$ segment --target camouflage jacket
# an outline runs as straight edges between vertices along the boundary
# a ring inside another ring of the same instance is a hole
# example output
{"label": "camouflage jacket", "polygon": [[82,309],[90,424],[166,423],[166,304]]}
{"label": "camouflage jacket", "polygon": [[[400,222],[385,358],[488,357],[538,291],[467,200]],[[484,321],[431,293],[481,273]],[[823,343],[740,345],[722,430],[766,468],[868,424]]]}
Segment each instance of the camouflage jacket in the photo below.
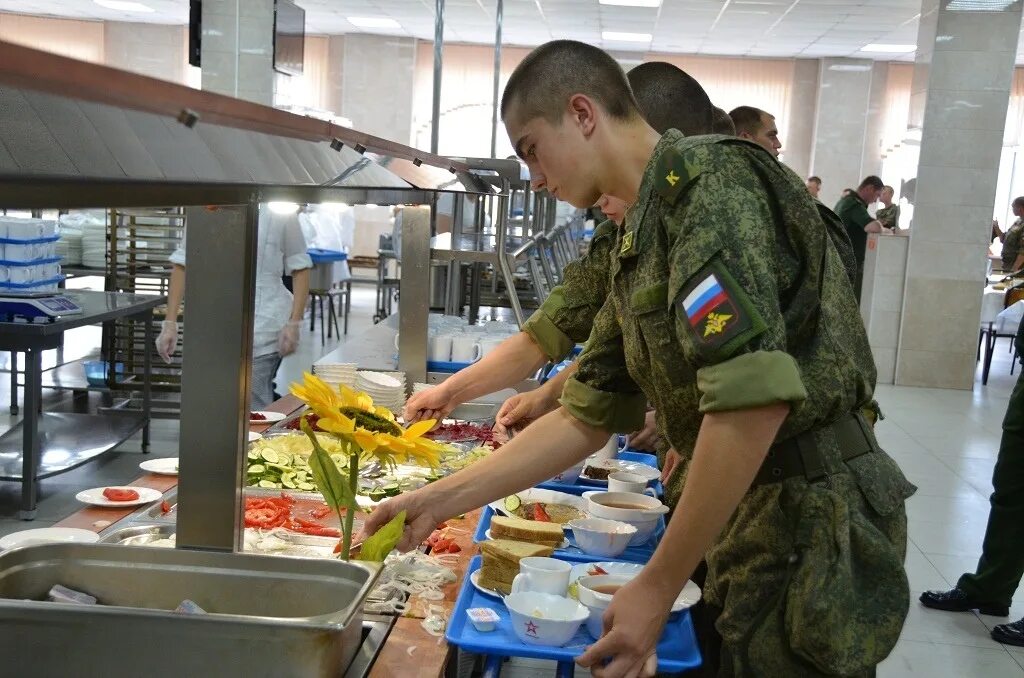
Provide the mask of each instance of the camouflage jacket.
{"label": "camouflage jacket", "polygon": [[608,289],[608,263],[615,243],[618,226],[612,220],[606,220],[596,227],[588,250],[585,255],[566,266],[561,284],[554,288],[542,305],[524,324],[523,331],[529,333],[552,362],[557,362],[566,357],[576,344],[585,342],[590,335],[595,317],[606,300]]}

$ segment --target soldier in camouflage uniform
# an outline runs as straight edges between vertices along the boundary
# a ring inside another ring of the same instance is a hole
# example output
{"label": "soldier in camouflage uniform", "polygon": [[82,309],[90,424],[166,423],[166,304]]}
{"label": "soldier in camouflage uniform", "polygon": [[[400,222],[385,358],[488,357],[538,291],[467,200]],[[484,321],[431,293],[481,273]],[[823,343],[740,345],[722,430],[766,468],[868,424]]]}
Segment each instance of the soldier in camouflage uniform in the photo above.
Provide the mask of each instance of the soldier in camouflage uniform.
{"label": "soldier in camouflage uniform", "polygon": [[[857,410],[870,401],[876,374],[846,269],[801,181],[755,144],[721,137],[685,138],[673,130],[659,138],[638,116],[614,61],[595,47],[559,40],[536,49],[512,74],[502,104],[503,119],[518,153],[547,180],[550,191],[576,205],[590,204],[601,191],[635,202],[618,242],[608,300],[600,311],[576,376],[567,382],[560,410],[543,417],[495,454],[450,477],[382,504],[366,522],[370,534],[405,509],[407,525],[399,548],[414,547],[441,519],[533,485],[586,455],[608,431],[628,431],[638,426],[647,399],[658,408],[669,443],[687,454],[686,484],[665,536],[642,573],[618,591],[604,616],[604,636],[577,660],[599,678],[646,675],[671,603],[703,555],[709,564],[705,598],[721,610],[716,626],[724,639],[719,669],[722,676],[868,676],[896,644],[908,606],[908,586],[902,563],[906,544],[905,500],[914,490],[876,441]],[[604,173],[580,174],[575,167],[610,167],[614,158],[620,164]]]}

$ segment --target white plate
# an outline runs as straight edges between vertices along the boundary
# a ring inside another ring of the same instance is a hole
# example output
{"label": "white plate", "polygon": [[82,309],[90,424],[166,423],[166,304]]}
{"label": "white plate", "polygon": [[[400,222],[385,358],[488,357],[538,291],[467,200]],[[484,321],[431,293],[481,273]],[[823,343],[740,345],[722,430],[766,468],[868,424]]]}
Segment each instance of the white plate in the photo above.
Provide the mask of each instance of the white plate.
{"label": "white plate", "polygon": [[504,595],[495,590],[483,587],[479,584],[480,570],[478,569],[473,572],[470,576],[471,582],[475,588],[483,594],[495,597],[500,599],[504,599]]}
{"label": "white plate", "polygon": [[[154,489],[136,486],[107,486],[81,491],[75,496],[78,501],[95,506],[108,507],[129,507],[143,505],[161,499],[162,493]],[[103,491],[109,487],[120,489],[132,489],[139,493],[139,498],[135,500],[119,502],[111,501],[103,496]]]}
{"label": "white plate", "polygon": [[262,415],[266,418],[262,420],[249,418],[250,424],[271,424],[283,420],[286,416],[285,414],[277,412],[265,411],[258,411],[257,413]]}
{"label": "white plate", "polygon": [[[519,496],[523,503],[531,503],[536,502],[568,505],[579,509],[585,516],[589,515],[587,511],[587,503],[582,497],[561,492],[537,488],[533,488],[514,493]],[[504,498],[488,504],[496,512],[506,516],[512,515],[504,508]],[[570,529],[567,523],[563,523],[563,529]]]}
{"label": "white plate", "polygon": [[610,459],[595,463],[587,463],[584,467],[579,479],[595,485],[607,485],[607,479],[595,479],[588,477],[585,473],[587,467],[592,466],[609,469],[613,472],[623,471],[642,476],[649,482],[656,479],[660,478],[661,472],[656,468],[637,462],[615,459]]}
{"label": "white plate", "polygon": [[179,458],[161,458],[159,459],[152,459],[141,463],[140,468],[148,472],[161,475],[165,475],[178,476]]}
{"label": "white plate", "polygon": [[402,387],[402,382],[395,378],[388,375],[374,372],[360,372],[358,375],[359,382],[371,387],[387,389],[396,389]]}
{"label": "white plate", "polygon": [[261,439],[262,435],[258,432],[248,431],[248,441],[251,442]]}
{"label": "white plate", "polygon": [[99,539],[99,535],[92,531],[76,528],[67,528],[49,527],[32,529],[12,533],[0,538],[0,549],[5,550],[18,547],[49,543],[96,543]]}
{"label": "white plate", "polygon": [[[568,539],[564,539],[560,545],[554,548],[562,549],[569,548],[571,544]],[[492,536],[490,528],[484,532],[487,539],[499,539]]]}
{"label": "white plate", "polygon": [[[635,575],[643,569],[642,564],[613,561],[602,562],[582,563],[574,565],[570,572],[569,585],[575,584],[580,577],[588,575],[589,569],[595,566],[600,566],[607,574]],[[689,608],[696,604],[702,597],[702,591],[694,582],[688,581],[672,606],[671,611],[675,613]]]}

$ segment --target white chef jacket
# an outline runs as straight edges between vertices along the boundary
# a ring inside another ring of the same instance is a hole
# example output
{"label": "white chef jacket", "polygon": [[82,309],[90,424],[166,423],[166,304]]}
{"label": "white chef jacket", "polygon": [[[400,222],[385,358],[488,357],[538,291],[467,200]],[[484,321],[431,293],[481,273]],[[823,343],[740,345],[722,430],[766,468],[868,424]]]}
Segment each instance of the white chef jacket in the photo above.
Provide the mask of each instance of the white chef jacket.
{"label": "white chef jacket", "polygon": [[[307,252],[307,245],[295,214],[282,215],[271,212],[265,205],[261,205],[258,219],[253,356],[257,357],[276,352],[278,336],[289,320],[293,301],[293,296],[284,285],[281,278],[286,272],[289,276],[295,271],[312,268],[312,262]],[[170,258],[171,263],[185,266],[185,237]]]}

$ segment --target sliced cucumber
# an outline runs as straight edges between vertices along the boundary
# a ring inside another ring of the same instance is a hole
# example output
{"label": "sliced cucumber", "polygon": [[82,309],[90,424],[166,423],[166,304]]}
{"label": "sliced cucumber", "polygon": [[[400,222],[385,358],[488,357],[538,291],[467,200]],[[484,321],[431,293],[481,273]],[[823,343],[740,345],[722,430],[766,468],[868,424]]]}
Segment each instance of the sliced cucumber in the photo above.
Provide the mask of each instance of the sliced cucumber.
{"label": "sliced cucumber", "polygon": [[401,493],[401,489],[397,483],[390,483],[382,488],[386,496],[391,497],[396,496]]}
{"label": "sliced cucumber", "polygon": [[248,459],[253,460],[257,460],[261,459],[259,450],[253,449],[249,449],[247,453]]}
{"label": "sliced cucumber", "polygon": [[280,460],[280,456],[275,450],[271,449],[264,449],[260,451],[260,455],[262,459],[269,463],[278,463]]}
{"label": "sliced cucumber", "polygon": [[280,486],[280,484],[269,480],[259,480],[258,486],[264,488],[275,488]]}
{"label": "sliced cucumber", "polygon": [[253,464],[248,467],[248,474],[253,475],[260,475],[266,472],[266,467],[261,464]]}
{"label": "sliced cucumber", "polygon": [[290,473],[294,474],[294,471],[288,466],[277,463],[268,463],[266,464],[268,471],[279,471],[282,475],[286,473]]}
{"label": "sliced cucumber", "polygon": [[287,475],[282,475],[281,482],[285,488],[294,489],[297,487],[297,484],[292,477]]}
{"label": "sliced cucumber", "polygon": [[503,503],[506,510],[513,513],[519,509],[522,505],[522,499],[517,495],[512,495],[505,498]]}
{"label": "sliced cucumber", "polygon": [[316,491],[316,485],[312,483],[307,482],[298,483],[298,489],[305,491]]}
{"label": "sliced cucumber", "polygon": [[380,501],[387,497],[386,493],[381,488],[375,488],[369,492],[368,497],[373,501]]}

